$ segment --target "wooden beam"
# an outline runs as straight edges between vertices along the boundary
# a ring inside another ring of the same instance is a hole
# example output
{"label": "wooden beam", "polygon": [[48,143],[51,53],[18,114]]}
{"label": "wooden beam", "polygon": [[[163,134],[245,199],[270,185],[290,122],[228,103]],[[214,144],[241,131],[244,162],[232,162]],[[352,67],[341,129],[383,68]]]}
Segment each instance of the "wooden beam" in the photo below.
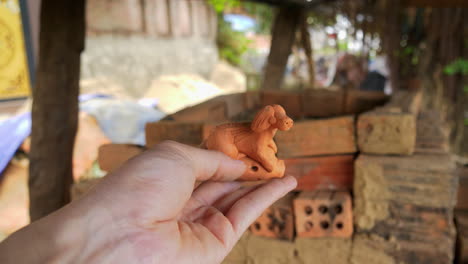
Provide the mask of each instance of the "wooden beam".
{"label": "wooden beam", "polygon": [[449,8],[464,7],[468,7],[468,2],[465,0],[447,0],[443,1],[437,0],[404,0],[403,2],[403,6],[408,7],[422,7],[431,8],[429,7],[436,8]]}
{"label": "wooden beam", "polygon": [[37,73],[36,85],[33,91],[32,122],[32,134],[30,160],[29,192],[31,221],[36,220],[58,209],[70,201],[69,191],[73,180],[72,175],[72,157],[78,117],[78,104],[80,65],[80,55],[84,48],[85,16],[85,0],[64,1],[59,0],[42,1],[40,26],[41,30],[40,35],[39,61]]}
{"label": "wooden beam", "polygon": [[291,49],[294,42],[296,29],[297,29],[301,18],[302,9],[295,7],[282,7],[276,16],[272,31],[272,37],[270,51],[267,62],[265,74],[262,86],[262,89],[270,89],[275,90],[280,89],[285,71],[288,58],[291,52]]}

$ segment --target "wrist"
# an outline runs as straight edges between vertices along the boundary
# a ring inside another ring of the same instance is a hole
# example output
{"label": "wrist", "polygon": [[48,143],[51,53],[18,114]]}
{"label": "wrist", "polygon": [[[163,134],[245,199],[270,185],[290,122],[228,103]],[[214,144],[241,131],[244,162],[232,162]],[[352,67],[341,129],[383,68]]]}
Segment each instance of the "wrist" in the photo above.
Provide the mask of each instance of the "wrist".
{"label": "wrist", "polygon": [[72,262],[81,256],[88,240],[89,236],[98,231],[97,229],[104,226],[103,216],[104,210],[97,214],[91,211],[97,207],[84,205],[85,201],[78,201],[80,202],[71,204],[29,225],[13,234],[0,244],[0,263],[68,263]]}

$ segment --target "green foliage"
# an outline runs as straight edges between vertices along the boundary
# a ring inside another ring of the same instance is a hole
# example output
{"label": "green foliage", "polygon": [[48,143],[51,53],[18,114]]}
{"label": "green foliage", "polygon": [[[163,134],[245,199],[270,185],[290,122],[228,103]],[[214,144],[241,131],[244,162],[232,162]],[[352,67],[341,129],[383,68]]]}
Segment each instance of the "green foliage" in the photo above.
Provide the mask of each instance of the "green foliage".
{"label": "green foliage", "polygon": [[324,7],[320,8],[321,7],[312,10],[307,13],[307,22],[309,26],[321,28],[328,26],[335,26],[337,22],[337,13],[331,8]]}
{"label": "green foliage", "polygon": [[[468,73],[468,60],[460,58],[458,58],[458,59],[451,63],[446,66],[445,65],[444,72],[445,74],[452,75],[460,73],[464,75],[467,75]],[[466,92],[466,88],[465,86],[465,90]]]}
{"label": "green foliage", "polygon": [[224,59],[234,65],[238,66],[241,62],[241,58],[242,54],[246,52],[249,48],[250,41],[244,34],[244,33],[233,30],[230,23],[226,22],[222,17],[219,17],[218,24],[218,32],[217,41],[219,52],[220,58]]}
{"label": "green foliage", "polygon": [[224,10],[227,9],[240,6],[240,1],[238,0],[207,0],[208,4],[210,4],[218,14],[223,13]]}
{"label": "green foliage", "polygon": [[464,92],[467,93],[468,93],[468,85],[465,85],[464,88]]}
{"label": "green foliage", "polygon": [[256,20],[256,25],[255,32],[262,34],[270,34],[274,18],[275,13],[274,8],[269,5],[249,2],[242,2],[242,8],[250,15]]}
{"label": "green foliage", "polygon": [[348,51],[348,42],[345,40],[341,41],[338,41],[338,49],[342,51]]}

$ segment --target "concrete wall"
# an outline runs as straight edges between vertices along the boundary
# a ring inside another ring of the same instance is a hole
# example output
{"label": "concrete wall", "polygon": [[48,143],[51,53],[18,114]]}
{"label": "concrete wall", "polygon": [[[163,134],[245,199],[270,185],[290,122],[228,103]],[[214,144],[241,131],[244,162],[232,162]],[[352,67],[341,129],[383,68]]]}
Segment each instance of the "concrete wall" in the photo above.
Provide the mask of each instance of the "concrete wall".
{"label": "concrete wall", "polygon": [[104,79],[121,87],[131,96],[136,97],[143,95],[153,81],[162,75],[173,74],[197,74],[205,77],[209,76],[214,66],[218,61],[218,54],[215,41],[216,33],[216,15],[212,8],[204,1],[175,0],[88,0],[87,7],[87,33],[86,49],[82,56],[82,80],[100,80]]}
{"label": "concrete wall", "polygon": [[[212,8],[203,0],[87,0],[86,18],[87,26],[87,34],[86,47],[82,57],[82,80],[97,83],[103,88],[99,91],[113,90],[107,86],[113,84],[131,96],[137,97],[143,94],[149,87],[152,81],[162,75],[183,73],[198,74],[208,78],[218,60],[218,53],[215,41],[216,35],[217,17]],[[37,60],[40,8],[40,0],[27,0],[34,52]],[[92,92],[94,87],[85,91]]]}
{"label": "concrete wall", "polygon": [[114,83],[123,88],[131,97],[138,97],[144,94],[154,80],[162,75],[187,73],[198,74],[208,78],[214,66],[218,61],[217,45],[212,41],[200,38],[190,38],[184,39],[176,38],[160,39],[138,36],[127,37],[123,36],[89,36],[86,41],[86,48],[82,56],[82,64],[81,79],[85,81],[90,80],[104,80],[104,83]]}

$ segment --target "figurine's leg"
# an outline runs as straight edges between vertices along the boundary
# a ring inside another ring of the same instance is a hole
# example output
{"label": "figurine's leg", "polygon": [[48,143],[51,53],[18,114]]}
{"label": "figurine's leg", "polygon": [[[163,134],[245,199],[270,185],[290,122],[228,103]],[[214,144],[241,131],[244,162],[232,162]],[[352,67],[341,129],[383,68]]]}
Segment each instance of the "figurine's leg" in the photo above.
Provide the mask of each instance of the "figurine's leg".
{"label": "figurine's leg", "polygon": [[259,155],[255,158],[268,172],[272,172],[274,170],[274,166],[275,166],[278,160],[274,153],[272,149],[268,148],[266,149],[264,149],[257,154]]}
{"label": "figurine's leg", "polygon": [[270,148],[275,152],[273,153],[277,153],[277,151],[278,151],[276,143],[272,140],[271,141],[268,146]]}
{"label": "figurine's leg", "polygon": [[246,154],[240,152],[239,151],[236,159],[240,160],[241,159],[247,156]]}
{"label": "figurine's leg", "polygon": [[220,146],[219,145],[217,150],[218,150],[221,152],[234,159],[239,159],[239,155],[240,155],[237,148],[234,144],[224,144]]}

